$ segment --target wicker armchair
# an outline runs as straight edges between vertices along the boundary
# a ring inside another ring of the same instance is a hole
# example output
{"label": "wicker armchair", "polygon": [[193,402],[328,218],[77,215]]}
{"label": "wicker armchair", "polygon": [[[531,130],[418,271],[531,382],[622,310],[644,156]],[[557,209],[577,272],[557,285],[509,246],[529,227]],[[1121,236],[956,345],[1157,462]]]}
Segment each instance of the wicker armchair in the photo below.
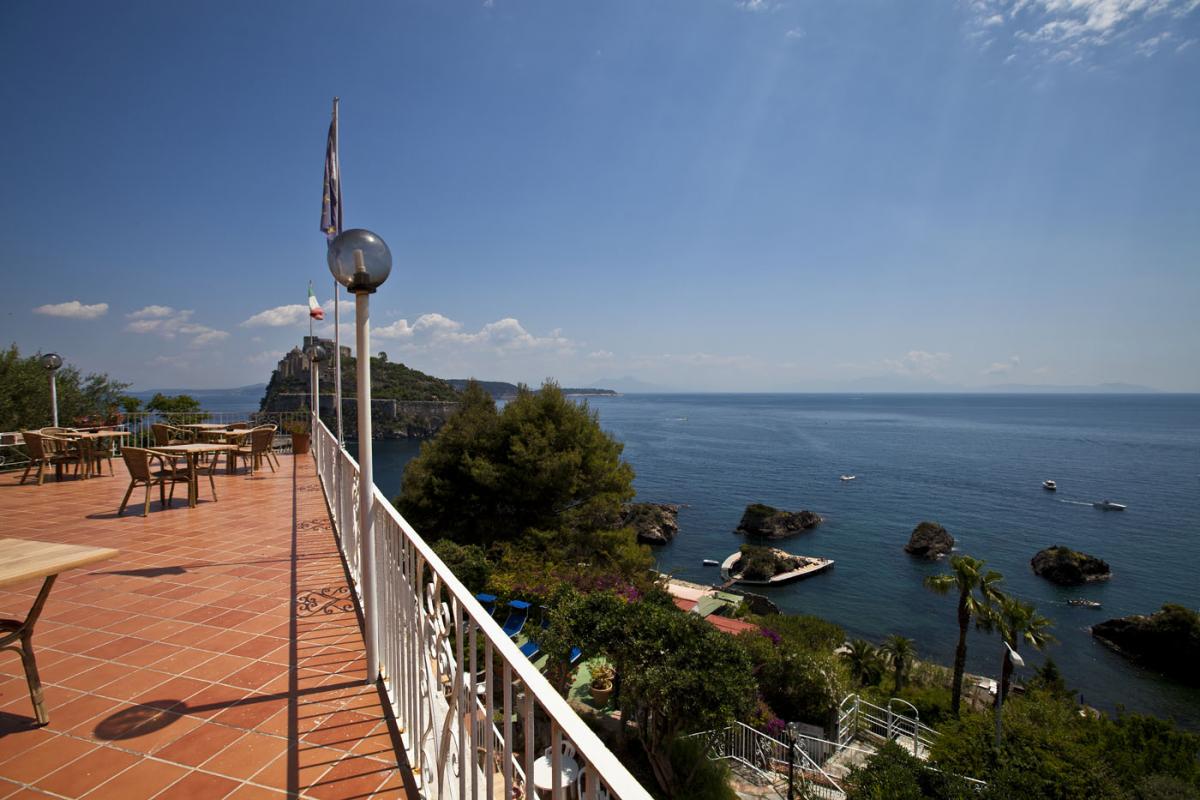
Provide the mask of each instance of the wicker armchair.
{"label": "wicker armchair", "polygon": [[[188,483],[192,478],[190,466],[177,464],[173,459],[173,454],[161,454],[145,448],[123,447],[122,455],[131,477],[130,484],[119,508],[118,515],[123,513],[135,487],[143,484],[146,488],[143,516],[148,516],[152,486],[158,485],[160,494],[160,502],[164,508],[169,508],[172,502],[175,485],[179,483]],[[212,466],[207,471],[215,501],[216,497]],[[159,462],[156,469],[152,464],[152,460]],[[169,494],[165,491],[168,483],[171,487]]]}
{"label": "wicker armchair", "polygon": [[23,431],[22,434],[30,460],[22,476],[20,483],[24,483],[33,467],[37,466],[36,480],[39,486],[44,483],[44,474],[46,466],[53,466],[58,470],[64,465],[75,464],[77,474],[81,464],[81,458],[78,450],[73,448],[70,441],[35,431]]}
{"label": "wicker armchair", "polygon": [[251,475],[260,466],[264,459],[273,473],[277,470],[272,461],[272,447],[276,425],[265,425],[253,429],[250,434],[248,444],[243,443],[235,450],[230,453],[237,459],[245,459]]}
{"label": "wicker armchair", "polygon": [[191,431],[162,423],[152,423],[151,428],[154,446],[158,447],[194,443],[195,437]]}

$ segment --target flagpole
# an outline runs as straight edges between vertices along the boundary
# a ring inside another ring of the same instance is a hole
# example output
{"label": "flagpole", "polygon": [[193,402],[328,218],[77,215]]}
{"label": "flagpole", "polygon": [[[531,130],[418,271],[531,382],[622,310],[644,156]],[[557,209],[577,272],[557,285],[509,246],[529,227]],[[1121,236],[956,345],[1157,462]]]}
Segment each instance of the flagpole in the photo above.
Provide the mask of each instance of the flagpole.
{"label": "flagpole", "polygon": [[[339,446],[344,446],[342,395],[342,377],[340,335],[340,284],[334,278],[334,296],[335,304],[334,308],[335,340],[335,385],[336,429],[337,439]],[[335,97],[333,101],[333,121],[335,146],[338,141],[338,106],[339,98]],[[338,216],[342,215],[340,192],[340,163],[337,167],[339,184],[339,197]],[[338,233],[342,232],[339,225]],[[334,157],[337,158],[336,148]]]}

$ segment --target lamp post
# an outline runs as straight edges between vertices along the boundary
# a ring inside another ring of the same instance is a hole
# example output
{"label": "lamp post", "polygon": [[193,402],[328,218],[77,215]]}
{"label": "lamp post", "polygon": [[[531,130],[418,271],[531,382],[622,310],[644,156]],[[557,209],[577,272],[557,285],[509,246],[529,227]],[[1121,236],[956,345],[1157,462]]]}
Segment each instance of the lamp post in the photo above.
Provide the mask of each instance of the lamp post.
{"label": "lamp post", "polygon": [[375,607],[375,559],[373,529],[373,485],[369,318],[369,298],[388,277],[392,263],[391,253],[385,242],[375,234],[362,228],[343,231],[330,242],[327,257],[329,267],[335,279],[355,295],[356,333],[359,482],[360,579],[364,606],[367,667],[367,684],[374,684],[378,677],[377,636],[377,615]]}
{"label": "lamp post", "polygon": [[786,726],[787,743],[788,747],[788,789],[787,796],[788,800],[792,800],[794,793],[794,758],[796,742],[796,736],[798,727],[795,722],[789,722]]}
{"label": "lamp post", "polygon": [[319,406],[320,399],[319,376],[320,363],[326,358],[325,349],[313,343],[306,352],[310,362],[310,391],[311,395],[310,434],[311,445],[318,462],[321,464],[320,440],[317,434],[317,424],[320,419]]}
{"label": "lamp post", "polygon": [[41,357],[41,363],[48,373],[52,411],[52,426],[57,428],[59,424],[56,384],[56,372],[63,366],[63,359],[57,353],[47,353]]}
{"label": "lamp post", "polygon": [[1002,740],[1002,706],[1004,697],[1003,674],[1010,658],[1014,666],[1024,666],[1024,659],[1002,638],[1005,649],[1002,660],[1000,679],[997,685],[997,696],[995,730],[995,746],[998,751]]}

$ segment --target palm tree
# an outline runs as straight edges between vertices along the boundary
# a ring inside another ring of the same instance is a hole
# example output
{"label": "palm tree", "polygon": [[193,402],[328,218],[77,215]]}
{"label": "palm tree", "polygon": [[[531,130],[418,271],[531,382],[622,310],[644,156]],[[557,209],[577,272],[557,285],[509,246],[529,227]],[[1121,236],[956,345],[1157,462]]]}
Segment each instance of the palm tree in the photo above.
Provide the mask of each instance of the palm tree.
{"label": "palm tree", "polygon": [[880,657],[876,648],[867,641],[860,639],[856,639],[849,642],[846,649],[843,653],[853,677],[862,685],[869,685],[874,683],[878,678],[881,671]]}
{"label": "palm tree", "polygon": [[971,620],[983,618],[988,608],[996,599],[998,585],[1003,579],[999,573],[991,570],[984,572],[984,561],[964,555],[955,555],[950,560],[952,572],[947,574],[928,576],[925,580],[926,587],[942,595],[955,591],[958,595],[957,613],[959,636],[955,654],[952,690],[952,711],[955,716],[959,716],[967,650],[967,635]]}
{"label": "palm tree", "polygon": [[912,640],[897,634],[892,634],[886,638],[880,650],[894,670],[894,694],[899,694],[902,688],[904,677],[911,665],[914,657],[915,651]]}
{"label": "palm tree", "polygon": [[[1010,650],[1014,653],[1018,652],[1020,642],[1024,641],[1039,650],[1055,640],[1048,630],[1054,624],[1047,618],[1039,614],[1032,604],[1000,593],[998,600],[984,623],[984,627],[997,629]],[[1013,661],[1006,649],[1003,664],[1000,689],[997,698],[997,704],[1002,703],[1007,696],[1010,687],[1013,668]]]}

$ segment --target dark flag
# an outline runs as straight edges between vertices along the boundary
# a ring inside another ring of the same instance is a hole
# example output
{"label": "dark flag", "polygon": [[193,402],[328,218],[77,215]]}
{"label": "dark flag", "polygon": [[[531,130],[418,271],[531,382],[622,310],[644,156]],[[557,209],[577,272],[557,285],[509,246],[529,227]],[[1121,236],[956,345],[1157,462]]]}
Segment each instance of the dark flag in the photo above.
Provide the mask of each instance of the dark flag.
{"label": "dark flag", "polygon": [[330,240],[342,232],[342,203],[340,187],[340,172],[338,160],[338,140],[337,100],[335,97],[333,115],[329,129],[325,161],[321,223],[321,229]]}

